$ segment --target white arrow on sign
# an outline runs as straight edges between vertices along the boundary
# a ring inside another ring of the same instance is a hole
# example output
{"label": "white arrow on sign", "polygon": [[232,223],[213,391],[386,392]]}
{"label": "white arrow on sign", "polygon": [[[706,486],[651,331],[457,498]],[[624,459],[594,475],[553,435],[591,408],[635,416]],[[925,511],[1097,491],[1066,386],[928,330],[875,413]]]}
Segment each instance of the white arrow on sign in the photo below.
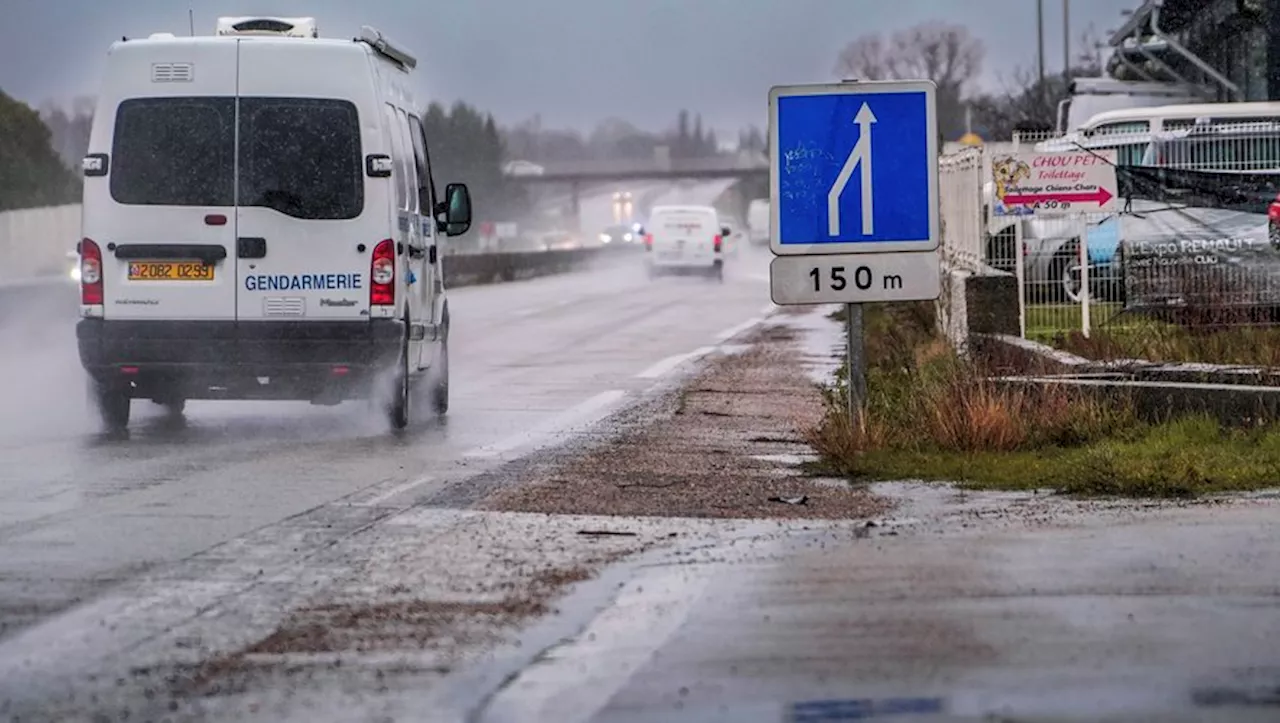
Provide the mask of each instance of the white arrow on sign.
{"label": "white arrow on sign", "polygon": [[855,118],[855,123],[860,126],[860,136],[828,194],[829,236],[838,236],[841,231],[841,223],[839,201],[855,169],[861,166],[862,235],[871,235],[874,231],[873,199],[872,188],[872,157],[871,128],[878,120],[865,102]]}

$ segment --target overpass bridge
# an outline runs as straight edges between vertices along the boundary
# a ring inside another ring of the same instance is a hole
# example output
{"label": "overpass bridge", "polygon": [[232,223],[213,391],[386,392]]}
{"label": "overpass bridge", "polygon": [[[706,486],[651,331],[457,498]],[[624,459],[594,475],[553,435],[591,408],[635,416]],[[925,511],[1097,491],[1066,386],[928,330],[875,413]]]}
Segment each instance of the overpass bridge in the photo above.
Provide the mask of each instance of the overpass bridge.
{"label": "overpass bridge", "polygon": [[698,181],[715,181],[726,180],[738,182],[754,180],[765,184],[768,180],[769,161],[762,153],[747,153],[692,159],[671,159],[660,152],[650,159],[595,159],[580,161],[537,163],[517,160],[504,165],[504,177],[509,181],[532,187],[567,187],[569,214],[573,219],[579,217],[581,196],[586,192],[606,190],[608,186],[628,183]]}
{"label": "overpass bridge", "polygon": [[738,154],[731,156],[720,156],[705,158],[666,160],[660,158],[632,160],[597,159],[582,161],[537,164],[525,161],[514,161],[504,166],[504,176],[510,180],[527,185],[565,184],[578,186],[616,182],[649,181],[704,180],[767,178],[769,170],[768,159],[761,154]]}

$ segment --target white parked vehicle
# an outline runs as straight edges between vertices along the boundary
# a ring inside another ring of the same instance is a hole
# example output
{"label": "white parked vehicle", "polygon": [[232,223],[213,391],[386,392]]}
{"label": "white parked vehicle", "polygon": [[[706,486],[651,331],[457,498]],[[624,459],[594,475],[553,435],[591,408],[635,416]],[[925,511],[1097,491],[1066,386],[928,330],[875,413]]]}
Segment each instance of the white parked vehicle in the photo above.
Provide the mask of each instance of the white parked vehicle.
{"label": "white parked vehicle", "polygon": [[647,267],[651,278],[669,274],[700,274],[723,281],[724,239],[730,230],[720,225],[716,210],[709,206],[673,206],[655,206],[651,211],[648,223],[644,226]]}
{"label": "white parked vehicle", "polygon": [[[1266,246],[1268,208],[1261,202],[1255,213],[1186,207],[1176,210],[1172,202],[1134,200],[1128,202],[1128,212],[1117,216],[1092,218],[1084,225],[1077,219],[1034,218],[1002,213],[990,218],[986,252],[989,265],[1012,272],[1017,255],[1015,226],[1021,225],[1023,267],[1030,282],[1049,292],[1046,301],[1078,301],[1081,281],[1079,244],[1083,231],[1091,270],[1091,285],[1101,286],[1093,292],[1103,298],[1120,296],[1122,283],[1120,250],[1123,242],[1185,241],[1220,237],[1249,240],[1257,246]],[[1280,102],[1247,102],[1128,107],[1099,113],[1066,135],[1041,141],[1033,147],[1044,152],[1078,150],[1115,151],[1118,165],[1192,169],[1219,172],[1275,172],[1280,169],[1280,145],[1276,141],[1280,120]],[[984,184],[984,206],[1002,209],[992,180]]]}
{"label": "white parked vehicle", "polygon": [[425,135],[409,80],[417,60],[371,27],[355,40],[320,39],[312,18],[221,18],[215,37],[175,37],[167,33],[111,45],[84,167],[83,238],[80,244],[81,319],[77,328],[80,356],[104,421],[110,429],[127,426],[132,399],[150,399],[180,412],[187,399],[291,399],[323,404],[374,397],[384,403],[394,428],[405,427],[416,383],[430,375],[430,404],[440,415],[447,411],[449,314],[437,246],[440,237],[466,233],[472,215],[467,187],[451,183],[438,202]]}

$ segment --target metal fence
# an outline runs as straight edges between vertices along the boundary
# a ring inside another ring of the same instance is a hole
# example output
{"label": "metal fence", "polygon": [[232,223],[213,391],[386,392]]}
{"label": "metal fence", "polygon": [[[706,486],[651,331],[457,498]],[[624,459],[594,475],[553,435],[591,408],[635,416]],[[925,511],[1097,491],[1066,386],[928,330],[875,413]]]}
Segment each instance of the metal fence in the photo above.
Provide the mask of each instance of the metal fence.
{"label": "metal fence", "polygon": [[[982,266],[1016,274],[1020,281],[1025,336],[1046,339],[1077,331],[1087,336],[1099,329],[1145,327],[1153,322],[1204,325],[1273,323],[1280,304],[1280,204],[1271,207],[1280,188],[1280,119],[1228,124],[1165,121],[1162,128],[1141,129],[1131,122],[1109,132],[1064,136],[1023,134],[1004,148],[967,149],[942,158],[940,172],[945,257],[952,265],[975,269],[975,252]],[[1121,196],[1117,213],[1062,212],[1056,217],[1031,217],[1024,208],[1001,205],[991,169],[1014,151],[1114,151]],[[982,231],[975,235],[966,225],[975,202],[982,210]],[[979,167],[976,189],[972,168]]]}
{"label": "metal fence", "polygon": [[941,247],[943,264],[952,269],[979,271],[984,261],[983,245],[984,227],[982,196],[984,154],[981,149],[971,148],[941,158],[939,191],[942,234],[945,240]]}

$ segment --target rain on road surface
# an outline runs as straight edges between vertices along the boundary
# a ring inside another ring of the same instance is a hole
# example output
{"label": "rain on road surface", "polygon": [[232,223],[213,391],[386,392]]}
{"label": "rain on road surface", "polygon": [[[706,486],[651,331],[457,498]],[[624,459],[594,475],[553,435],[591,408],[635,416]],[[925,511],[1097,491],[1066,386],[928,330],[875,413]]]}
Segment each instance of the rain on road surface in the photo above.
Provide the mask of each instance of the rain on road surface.
{"label": "rain on road surface", "polygon": [[717,334],[759,317],[767,303],[767,273],[762,254],[729,265],[724,285],[698,277],[647,280],[638,253],[607,262],[597,269],[503,285],[458,288],[450,292],[453,319],[451,412],[439,422],[420,404],[414,424],[403,436],[390,434],[381,414],[356,403],[317,408],[304,403],[191,402],[184,423],[170,421],[160,408],[139,400],[129,440],[110,440],[98,435],[96,417],[87,407],[73,339],[74,307],[70,296],[29,315],[6,321],[0,346],[0,397],[7,401],[0,425],[0,636],[7,635],[155,565],[176,560],[335,499],[353,495],[376,501],[424,496],[550,439],[563,428],[585,426],[657,382],[698,350],[716,343]]}

